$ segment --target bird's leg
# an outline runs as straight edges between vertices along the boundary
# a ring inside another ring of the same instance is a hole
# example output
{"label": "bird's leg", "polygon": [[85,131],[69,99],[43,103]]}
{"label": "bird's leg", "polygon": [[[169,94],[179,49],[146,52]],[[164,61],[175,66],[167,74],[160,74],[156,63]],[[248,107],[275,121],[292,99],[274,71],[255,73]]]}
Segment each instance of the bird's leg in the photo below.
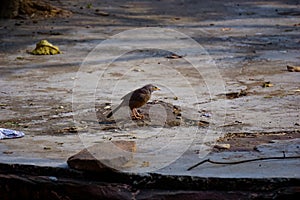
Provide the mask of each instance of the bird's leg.
{"label": "bird's leg", "polygon": [[132,111],[132,119],[139,119],[139,117],[138,117],[136,108],[133,108]]}
{"label": "bird's leg", "polygon": [[132,118],[135,119],[142,119],[145,117],[143,115],[139,114],[136,108],[133,108],[132,111]]}
{"label": "bird's leg", "polygon": [[139,119],[144,119],[144,115],[140,114],[137,109],[135,109],[136,111],[136,115],[137,115]]}

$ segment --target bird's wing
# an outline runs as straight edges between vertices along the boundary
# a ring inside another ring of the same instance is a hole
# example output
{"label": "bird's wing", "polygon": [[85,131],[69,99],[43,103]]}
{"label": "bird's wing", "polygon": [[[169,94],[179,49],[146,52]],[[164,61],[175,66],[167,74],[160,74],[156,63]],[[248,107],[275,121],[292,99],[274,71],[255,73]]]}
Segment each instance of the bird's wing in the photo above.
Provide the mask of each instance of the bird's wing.
{"label": "bird's wing", "polygon": [[134,91],[131,92],[125,95],[121,98],[121,100],[128,101],[129,101],[129,100],[131,97]]}
{"label": "bird's wing", "polygon": [[146,102],[150,99],[151,95],[152,94],[146,93],[135,93],[133,94],[132,95],[132,99],[131,97],[130,101],[134,100],[132,101],[137,101]]}

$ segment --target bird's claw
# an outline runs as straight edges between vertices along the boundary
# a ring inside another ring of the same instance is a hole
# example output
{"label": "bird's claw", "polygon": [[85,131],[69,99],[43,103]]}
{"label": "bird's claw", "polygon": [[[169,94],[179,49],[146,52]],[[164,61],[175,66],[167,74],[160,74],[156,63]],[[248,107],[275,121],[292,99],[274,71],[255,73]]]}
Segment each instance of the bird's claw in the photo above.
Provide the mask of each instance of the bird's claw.
{"label": "bird's claw", "polygon": [[143,115],[139,113],[138,112],[136,109],[133,109],[132,112],[132,118],[133,120],[137,120],[144,119],[144,115]]}

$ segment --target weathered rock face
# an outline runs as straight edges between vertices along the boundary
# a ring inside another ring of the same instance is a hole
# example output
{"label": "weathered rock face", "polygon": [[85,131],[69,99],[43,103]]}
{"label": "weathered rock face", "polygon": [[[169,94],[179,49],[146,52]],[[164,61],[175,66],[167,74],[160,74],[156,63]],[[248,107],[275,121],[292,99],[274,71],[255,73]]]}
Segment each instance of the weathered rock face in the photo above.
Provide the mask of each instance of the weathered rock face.
{"label": "weathered rock face", "polygon": [[4,175],[0,174],[0,185],[1,191],[0,196],[1,200],[22,199],[35,200],[33,199],[58,200],[62,200],[99,199],[132,199],[132,193],[130,190],[130,186],[125,184],[120,184],[97,182],[93,182],[93,183],[81,180],[60,178],[54,181],[47,177],[24,175]]}
{"label": "weathered rock face", "polygon": [[150,174],[146,176],[140,175],[134,176],[129,174],[103,173],[83,173],[68,169],[18,165],[8,165],[0,164],[0,200],[23,199],[28,199],[32,200],[37,199],[65,200],[94,199],[174,199],[298,199],[300,192],[299,183],[299,179],[291,179],[287,178],[281,179],[251,179],[236,178],[232,179],[222,178],[202,178],[178,176],[165,176]]}

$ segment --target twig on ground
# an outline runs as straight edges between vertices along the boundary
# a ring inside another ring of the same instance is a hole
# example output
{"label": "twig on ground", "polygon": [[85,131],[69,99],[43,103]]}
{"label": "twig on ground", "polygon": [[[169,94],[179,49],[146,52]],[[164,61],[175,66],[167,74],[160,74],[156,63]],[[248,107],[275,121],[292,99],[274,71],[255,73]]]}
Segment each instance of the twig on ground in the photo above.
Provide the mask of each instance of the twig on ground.
{"label": "twig on ground", "polygon": [[207,162],[209,163],[216,164],[224,164],[231,165],[244,163],[249,162],[265,160],[278,159],[299,159],[300,157],[300,156],[293,156],[287,157],[286,158],[285,153],[283,157],[269,157],[259,158],[243,160],[238,161],[228,162],[215,161],[208,159],[202,161],[188,168],[187,171],[189,171]]}

